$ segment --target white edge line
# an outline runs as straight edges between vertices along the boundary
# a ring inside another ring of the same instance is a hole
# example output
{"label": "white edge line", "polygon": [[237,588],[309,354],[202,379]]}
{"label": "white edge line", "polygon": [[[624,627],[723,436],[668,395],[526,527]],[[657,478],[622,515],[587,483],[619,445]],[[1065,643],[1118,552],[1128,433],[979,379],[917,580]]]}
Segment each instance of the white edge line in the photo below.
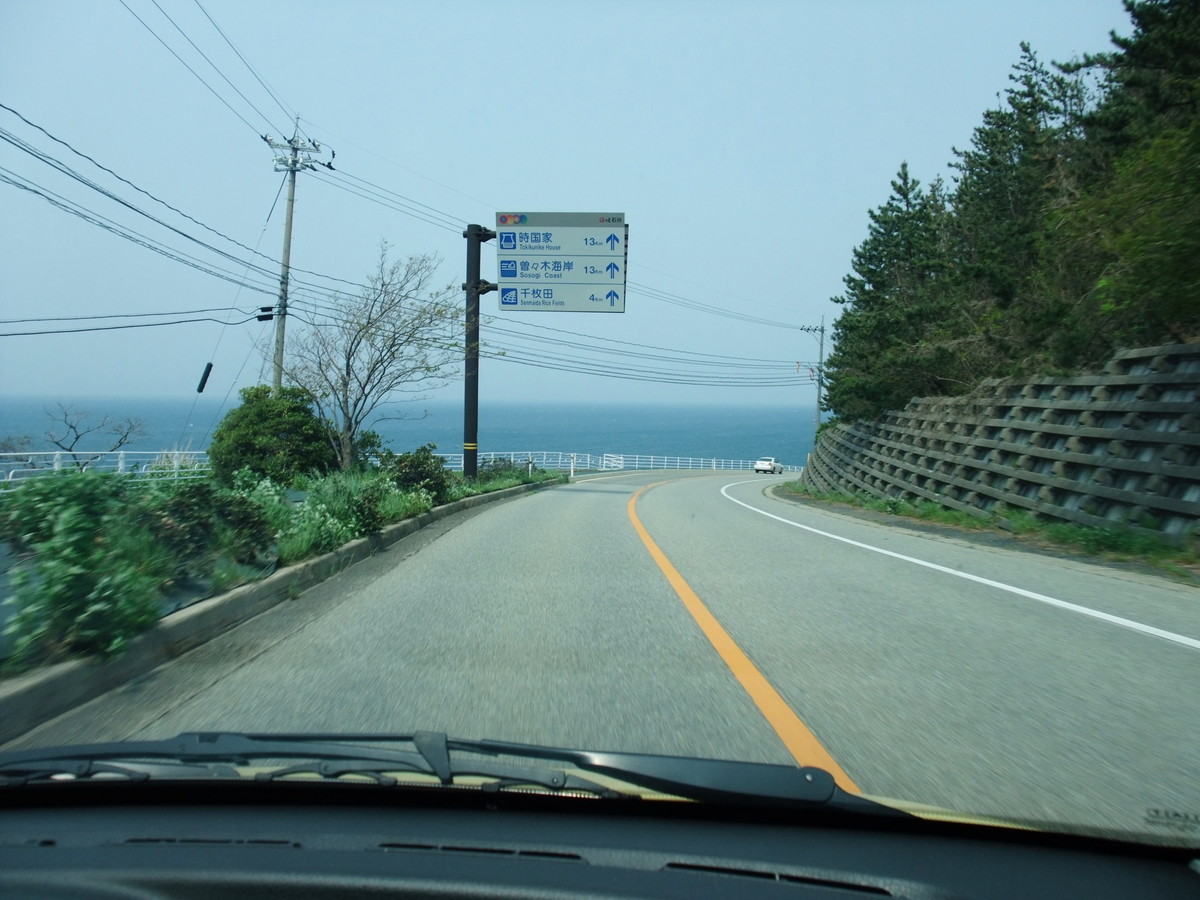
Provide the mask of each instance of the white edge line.
{"label": "white edge line", "polygon": [[727,499],[756,513],[803,530],[867,550],[950,575],[985,585],[1059,608],[1085,615],[1119,626],[1174,642],[1196,650],[1200,650],[1200,640],[1195,639],[1031,591],[880,548],[801,524],[758,508],[735,498],[726,492],[728,488],[743,484],[756,483],[749,480],[724,485],[720,493]]}

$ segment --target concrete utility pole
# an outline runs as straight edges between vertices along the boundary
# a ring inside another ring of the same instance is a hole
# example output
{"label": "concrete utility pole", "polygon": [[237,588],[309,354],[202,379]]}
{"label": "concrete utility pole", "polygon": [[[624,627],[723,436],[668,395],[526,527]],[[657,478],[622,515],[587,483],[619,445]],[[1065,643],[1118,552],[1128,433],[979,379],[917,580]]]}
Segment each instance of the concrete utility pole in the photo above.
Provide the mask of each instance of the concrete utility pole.
{"label": "concrete utility pole", "polygon": [[[293,136],[290,140],[280,142],[267,135],[262,136],[264,141],[279,154],[275,159],[274,171],[288,173],[288,191],[279,296],[276,312],[274,355],[273,390],[277,394],[281,391],[289,281],[291,240],[296,180],[298,170],[316,168],[310,154],[322,151],[319,143],[303,141],[298,138],[298,116]],[[332,170],[332,163],[319,163]]]}
{"label": "concrete utility pole", "polygon": [[814,379],[816,390],[816,400],[815,429],[819,429],[821,422],[821,412],[820,408],[822,396],[823,376],[823,361],[825,329],[823,315],[819,326],[799,326],[797,330],[810,333],[817,333],[819,337],[819,360]]}

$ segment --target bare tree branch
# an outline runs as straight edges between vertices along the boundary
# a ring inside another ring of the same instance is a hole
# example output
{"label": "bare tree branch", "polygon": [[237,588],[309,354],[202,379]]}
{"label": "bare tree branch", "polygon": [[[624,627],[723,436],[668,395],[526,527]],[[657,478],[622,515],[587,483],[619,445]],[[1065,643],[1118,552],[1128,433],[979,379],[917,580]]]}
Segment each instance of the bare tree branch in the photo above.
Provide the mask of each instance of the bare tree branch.
{"label": "bare tree branch", "polygon": [[108,449],[100,452],[114,452],[127,445],[131,440],[145,435],[144,423],[139,419],[130,417],[117,418],[105,416],[95,422],[89,422],[91,413],[68,404],[57,403],[57,411],[44,410],[54,423],[45,433],[47,440],[61,450],[70,454],[74,465],[82,468],[100,457],[100,453],[94,452],[89,455],[75,450],[81,440],[92,435],[108,435]]}
{"label": "bare tree branch", "polygon": [[325,318],[311,322],[308,330],[292,343],[284,368],[290,380],[312,393],[319,416],[333,427],[335,445],[343,470],[356,465],[358,440],[376,410],[399,394],[418,394],[447,382],[463,352],[459,332],[461,313],[457,292],[450,288],[431,292],[428,287],[441,260],[432,255],[412,255],[403,260],[389,260],[389,248],[385,241],[381,245],[378,265],[357,297],[337,295],[330,298],[333,310]]}

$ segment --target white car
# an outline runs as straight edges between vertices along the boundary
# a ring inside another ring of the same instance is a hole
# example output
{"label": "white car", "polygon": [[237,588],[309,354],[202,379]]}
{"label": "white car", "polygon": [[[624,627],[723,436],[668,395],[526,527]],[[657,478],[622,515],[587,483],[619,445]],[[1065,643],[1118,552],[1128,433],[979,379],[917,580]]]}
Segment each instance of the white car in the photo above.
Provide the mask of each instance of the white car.
{"label": "white car", "polygon": [[772,457],[761,457],[754,464],[753,469],[756,474],[783,474],[784,468],[782,464]]}

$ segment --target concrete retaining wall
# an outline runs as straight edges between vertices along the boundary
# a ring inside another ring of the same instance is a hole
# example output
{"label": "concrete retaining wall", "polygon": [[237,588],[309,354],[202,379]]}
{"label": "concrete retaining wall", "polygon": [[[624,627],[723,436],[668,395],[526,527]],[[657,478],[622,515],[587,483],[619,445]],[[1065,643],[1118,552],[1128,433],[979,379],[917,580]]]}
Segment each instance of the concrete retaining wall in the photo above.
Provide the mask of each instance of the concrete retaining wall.
{"label": "concrete retaining wall", "polygon": [[989,380],[973,393],[963,397],[914,399],[901,411],[890,411],[875,421],[836,425],[823,432],[801,480],[814,491],[860,493],[912,502],[928,500],[982,516],[1016,507],[1083,525],[1106,526],[1120,525],[1163,533],[1181,540],[1200,529],[1200,343],[1127,350],[1112,357],[1103,374],[1023,380]]}

